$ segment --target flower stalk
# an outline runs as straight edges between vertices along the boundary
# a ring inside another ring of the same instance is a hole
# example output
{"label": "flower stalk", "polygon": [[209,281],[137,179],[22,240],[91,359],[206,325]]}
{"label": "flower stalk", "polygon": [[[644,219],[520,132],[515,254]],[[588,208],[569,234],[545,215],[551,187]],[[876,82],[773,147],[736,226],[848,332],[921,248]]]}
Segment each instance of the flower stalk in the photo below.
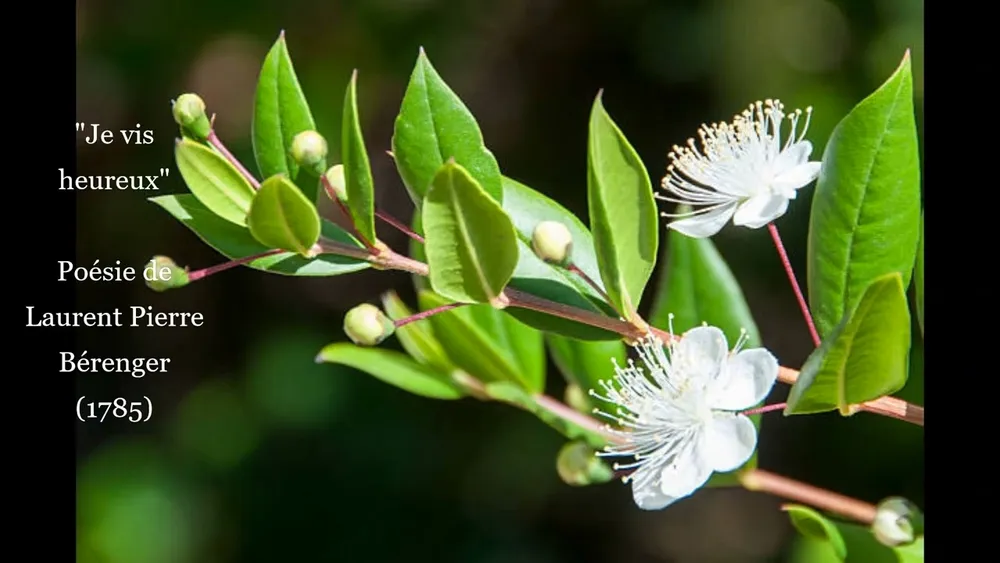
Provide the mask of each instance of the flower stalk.
{"label": "flower stalk", "polygon": [[865,525],[869,525],[874,522],[877,510],[875,505],[775,474],[764,470],[754,469],[740,475],[740,481],[746,489],[758,492],[763,492],[798,502],[854,520]]}
{"label": "flower stalk", "polygon": [[230,261],[188,273],[188,281],[193,282],[199,280],[211,275],[243,265],[261,258],[285,252],[287,252],[281,249],[274,249],[266,252],[253,255]]}
{"label": "flower stalk", "polygon": [[214,129],[214,123],[215,117],[214,113],[211,120],[212,126],[207,137],[207,142],[221,154],[227,160],[247,179],[254,189],[259,189],[260,183],[232,153],[228,149],[217,135]]}
{"label": "flower stalk", "polygon": [[772,222],[767,225],[768,229],[780,258],[784,269],[792,287],[814,344],[818,348],[821,344],[821,339],[816,328],[814,321],[805,298],[798,282],[779,233],[775,224]]}

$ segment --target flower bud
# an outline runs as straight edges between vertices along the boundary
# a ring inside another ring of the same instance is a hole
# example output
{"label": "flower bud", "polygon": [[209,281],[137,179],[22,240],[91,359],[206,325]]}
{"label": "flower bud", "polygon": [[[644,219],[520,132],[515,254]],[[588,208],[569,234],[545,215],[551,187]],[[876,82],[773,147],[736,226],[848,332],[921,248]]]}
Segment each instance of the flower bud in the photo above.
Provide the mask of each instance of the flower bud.
{"label": "flower bud", "polygon": [[[325,175],[327,181],[334,192],[334,195],[341,201],[345,203],[347,202],[348,196],[346,190],[346,183],[344,173],[344,168],[342,164],[338,164],[329,168]],[[332,198],[331,193],[327,195]]]}
{"label": "flower bud", "polygon": [[355,307],[346,314],[343,327],[346,334],[355,344],[362,346],[375,346],[394,333],[395,328],[394,323],[376,306],[365,303]]}
{"label": "flower bud", "polygon": [[147,286],[155,291],[160,292],[185,286],[190,282],[186,269],[180,268],[173,260],[168,257],[162,256],[154,256],[143,269],[143,277]]}
{"label": "flower bud", "polygon": [[324,168],[328,151],[328,146],[326,141],[320,134],[315,131],[308,130],[300,133],[295,136],[292,143],[291,152],[293,159],[302,167],[313,171],[317,176],[323,173]]}
{"label": "flower bud", "polygon": [[871,528],[873,534],[881,544],[891,547],[895,547],[911,543],[919,536],[923,535],[923,516],[920,510],[911,502],[901,497],[889,497],[878,504],[874,521]]}
{"label": "flower bud", "polygon": [[173,116],[176,122],[185,134],[197,140],[206,140],[211,130],[211,124],[205,112],[206,107],[202,98],[195,94],[185,93],[180,96],[173,102],[172,109]]}
{"label": "flower bud", "polygon": [[572,248],[572,236],[566,226],[559,222],[553,221],[542,221],[536,226],[532,235],[532,248],[537,256],[548,263],[563,264],[569,260]]}
{"label": "flower bud", "polygon": [[608,482],[614,477],[613,470],[595,454],[594,450],[582,442],[570,442],[563,446],[557,457],[557,470],[560,477],[567,484],[573,486],[583,486]]}
{"label": "flower bud", "polygon": [[583,413],[590,414],[593,408],[589,400],[587,393],[578,385],[571,383],[567,385],[564,396],[564,402],[573,409]]}

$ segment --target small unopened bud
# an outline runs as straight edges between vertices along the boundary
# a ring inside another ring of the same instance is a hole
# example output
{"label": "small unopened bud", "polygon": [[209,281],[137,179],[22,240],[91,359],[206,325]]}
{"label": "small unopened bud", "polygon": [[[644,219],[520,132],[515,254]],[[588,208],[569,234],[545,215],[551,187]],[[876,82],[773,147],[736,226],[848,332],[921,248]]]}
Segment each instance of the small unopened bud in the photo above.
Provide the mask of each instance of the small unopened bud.
{"label": "small unopened bud", "polygon": [[587,393],[578,385],[571,383],[567,385],[564,395],[564,400],[567,405],[580,412],[590,414],[593,408],[589,400]]}
{"label": "small unopened bud", "polygon": [[334,192],[334,195],[341,201],[346,203],[348,198],[346,190],[346,183],[344,173],[344,168],[342,164],[338,164],[329,168],[325,175],[327,181]]}
{"label": "small unopened bud", "polygon": [[532,248],[537,256],[548,263],[563,264],[569,260],[572,249],[572,235],[564,224],[554,221],[543,221],[536,226],[532,235]]}
{"label": "small unopened bud", "polygon": [[155,291],[161,292],[186,286],[189,282],[188,272],[184,269],[177,266],[175,262],[168,257],[162,256],[154,256],[143,269],[143,277],[147,286]]}
{"label": "small unopened bud", "polygon": [[355,344],[362,346],[375,346],[393,334],[395,327],[393,321],[386,316],[378,307],[365,303],[355,307],[346,314],[343,327],[346,334]]}
{"label": "small unopened bud", "polygon": [[173,102],[172,111],[174,119],[186,135],[197,140],[206,140],[211,130],[211,124],[206,114],[206,107],[202,98],[195,94],[185,93],[180,96]]}
{"label": "small unopened bud", "polygon": [[325,167],[326,159],[328,151],[328,146],[326,141],[320,134],[315,131],[308,130],[302,132],[295,136],[292,143],[291,152],[293,159],[302,167],[313,171],[316,176],[322,174]]}
{"label": "small unopened bud", "polygon": [[594,450],[582,442],[570,442],[563,446],[557,457],[557,470],[560,477],[567,484],[573,486],[583,486],[608,482],[614,477],[613,470],[595,454]]}
{"label": "small unopened bud", "polygon": [[874,521],[871,528],[873,534],[881,544],[891,547],[896,547],[911,543],[919,536],[923,535],[923,516],[920,510],[910,501],[901,497],[889,497],[878,504]]}

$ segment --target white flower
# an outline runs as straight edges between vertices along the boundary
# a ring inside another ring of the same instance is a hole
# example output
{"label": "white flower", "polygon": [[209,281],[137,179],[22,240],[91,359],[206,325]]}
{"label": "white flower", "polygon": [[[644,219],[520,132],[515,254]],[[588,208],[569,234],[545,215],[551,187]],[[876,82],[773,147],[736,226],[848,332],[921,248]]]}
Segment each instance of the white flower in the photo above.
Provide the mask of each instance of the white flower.
{"label": "white flower", "polygon": [[709,237],[715,234],[731,219],[735,225],[758,229],[784,214],[790,199],[796,198],[796,191],[818,178],[821,162],[809,161],[812,144],[803,139],[808,129],[812,108],[805,109],[806,121],[797,137],[796,132],[802,110],[796,110],[787,116],[791,125],[787,138],[782,146],[781,127],[786,114],[780,100],[765,100],[751,105],[733,120],[732,124],[721,123],[700,127],[701,149],[696,146],[694,139],[689,139],[686,147],[675,146],[668,157],[671,161],[661,186],[675,197],[656,195],[665,201],[702,207],[686,213],[662,215],[678,218],[667,226],[691,237]]}
{"label": "white flower", "polygon": [[631,482],[635,503],[644,510],[661,509],[691,494],[706,483],[713,472],[728,472],[739,468],[752,456],[757,444],[756,428],[750,419],[739,412],[761,403],[776,382],[779,366],[774,356],[764,348],[740,350],[745,340],[745,333],[730,353],[724,332],[715,327],[703,326],[689,331],[665,350],[662,341],[651,335],[640,341],[636,348],[648,372],[644,373],[630,360],[626,369],[614,362],[616,375],[613,380],[600,382],[606,396],[591,391],[591,395],[618,407],[612,412],[596,412],[616,422],[620,428],[607,428],[614,441],[599,456],[634,456],[635,462],[613,466],[617,470],[636,469],[622,481]]}

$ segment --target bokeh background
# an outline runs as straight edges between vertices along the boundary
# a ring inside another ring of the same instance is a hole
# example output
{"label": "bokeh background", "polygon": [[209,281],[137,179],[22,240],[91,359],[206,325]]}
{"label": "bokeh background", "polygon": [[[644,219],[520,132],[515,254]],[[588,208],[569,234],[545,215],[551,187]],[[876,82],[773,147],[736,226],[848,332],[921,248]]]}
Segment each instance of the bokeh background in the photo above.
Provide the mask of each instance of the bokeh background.
{"label": "bokeh background", "polygon": [[[151,422],[78,425],[78,561],[89,563],[209,563],[274,561],[536,563],[579,562],[749,562],[813,560],[773,498],[735,489],[703,491],[663,512],[640,512],[619,482],[580,490],[561,483],[554,466],[562,437],[529,415],[507,407],[473,401],[439,402],[412,396],[353,370],[312,362],[322,344],[344,339],[340,323],[347,309],[393,288],[413,304],[407,275],[373,271],[329,279],[291,279],[238,268],[164,295],[135,284],[77,284],[81,311],[150,304],[161,310],[202,311],[208,322],[198,329],[81,330],[79,344],[93,356],[171,357],[171,372],[137,379],[104,375],[79,375],[79,392],[95,396],[149,396],[156,408]],[[701,122],[725,120],[756,99],[780,97],[790,108],[815,106],[810,138],[818,156],[838,119],[891,74],[907,48],[913,53],[918,124],[922,123],[923,3],[915,0],[506,0],[493,2],[466,0],[77,0],[77,120],[121,129],[139,124],[154,131],[156,142],[148,146],[78,146],[79,174],[150,174],[173,163],[170,100],[185,91],[199,92],[217,115],[217,132],[244,162],[253,163],[249,137],[252,98],[259,64],[282,29],[316,119],[337,158],[342,96],[352,68],[360,71],[360,105],[381,207],[408,220],[413,208],[387,155],[393,120],[420,45],[474,113],[504,172],[553,197],[586,220],[586,127],[593,96],[603,87],[605,104],[657,180],[663,174],[668,148],[692,136]],[[872,415],[783,418],[765,414],[760,457],[762,467],[873,502],[895,493],[923,503],[922,430]],[[143,264],[156,253],[197,269],[223,260],[141,193],[81,193],[78,197],[78,262]],[[728,228],[714,240],[741,282],[766,344],[786,366],[802,365],[811,343],[767,234]],[[793,262],[803,280],[810,187],[779,222]],[[922,351],[915,350],[913,375],[902,396],[923,404]],[[185,190],[176,169],[161,188],[173,194]],[[383,228],[385,242],[405,249],[405,238]],[[550,365],[551,391],[560,394],[560,376]],[[770,400],[782,401],[788,387],[779,384]]]}

